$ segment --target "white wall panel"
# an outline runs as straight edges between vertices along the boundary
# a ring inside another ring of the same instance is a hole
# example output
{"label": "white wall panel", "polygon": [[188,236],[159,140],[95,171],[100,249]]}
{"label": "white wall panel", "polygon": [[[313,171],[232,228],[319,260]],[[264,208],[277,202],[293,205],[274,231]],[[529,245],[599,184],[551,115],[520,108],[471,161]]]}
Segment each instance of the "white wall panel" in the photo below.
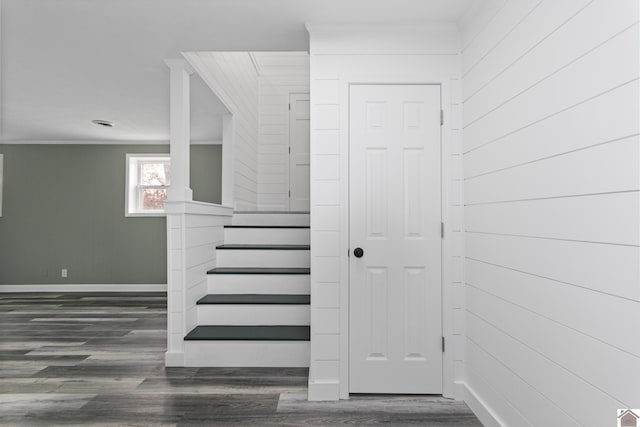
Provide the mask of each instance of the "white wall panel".
{"label": "white wall panel", "polygon": [[[340,318],[348,318],[348,280],[347,267],[348,231],[348,83],[408,82],[413,83],[442,83],[442,106],[445,111],[445,124],[443,128],[444,198],[443,213],[447,230],[445,255],[450,260],[451,247],[455,246],[461,254],[463,250],[462,237],[457,245],[449,228],[454,221],[462,229],[462,212],[460,207],[455,221],[449,219],[449,207],[462,204],[462,183],[453,184],[451,177],[456,176],[460,180],[463,176],[461,168],[453,163],[462,161],[461,156],[451,156],[452,131],[460,127],[460,113],[459,40],[455,31],[446,30],[360,29],[351,27],[335,28],[328,27],[316,28],[310,27],[311,99],[311,228],[311,254],[312,308],[324,300],[336,305]],[[339,383],[330,398],[348,397],[348,324],[341,321],[339,331],[329,343],[327,335],[312,335],[310,397],[321,395],[313,391],[316,386]],[[445,359],[445,389],[448,396],[453,394],[453,361],[464,359],[462,336],[458,335],[459,340],[451,339]],[[445,309],[444,334],[452,337],[454,315],[458,332],[464,323],[464,312]],[[455,304],[447,286],[454,275],[447,273],[443,276],[446,297],[445,306],[464,304],[457,292]],[[333,356],[338,363],[325,365],[327,353],[335,345],[339,346]],[[446,262],[446,272],[451,267],[463,268],[459,258],[458,262]],[[461,154],[458,136],[456,153]],[[449,196],[457,191],[455,201]],[[455,275],[461,281],[462,271]],[[316,297],[316,292],[322,292],[322,298]],[[328,392],[323,392],[322,396],[328,399]]]}
{"label": "white wall panel", "polygon": [[[184,54],[185,57],[203,79],[212,89],[216,95],[225,105],[233,115],[234,125],[233,149],[235,178],[234,183],[234,197],[237,210],[256,210],[258,201],[258,127],[259,123],[258,108],[258,77],[248,52],[194,52]],[[240,182],[241,177],[251,184],[247,185]]]}
{"label": "white wall panel", "polygon": [[[488,412],[486,408],[474,408],[473,401],[468,403],[477,414],[480,409],[484,410],[478,415],[481,416],[486,413],[492,422],[490,425],[503,427],[506,426],[512,426],[533,427],[533,424],[526,419],[523,414],[514,407],[509,400],[504,398],[499,392],[499,386],[494,384],[495,380],[490,383],[488,378],[489,372],[478,366],[481,361],[476,358],[466,364],[466,379],[472,386],[471,390],[484,400],[480,404],[486,404],[486,402],[497,402]],[[470,355],[474,354],[470,352]]]}
{"label": "white wall panel", "polygon": [[328,26],[316,26],[310,25],[308,29],[314,37],[310,41],[311,55],[342,55],[356,57],[369,54],[376,55],[454,55],[458,53],[459,45],[457,32],[454,27],[446,28],[421,29],[415,28],[409,31],[398,31],[397,27],[386,28],[382,26],[365,28],[356,26],[336,26],[332,28]]}
{"label": "white wall panel", "polygon": [[[585,0],[575,0],[575,4],[590,4],[574,16],[557,30],[531,48],[527,55],[502,71],[496,77],[495,70],[475,70],[466,78],[464,118],[465,125],[476,120],[485,114],[505,103],[512,97],[530,88],[585,55],[596,46],[606,43],[613,37],[636,22],[638,13],[630,13],[623,7],[613,7],[615,3],[622,4],[629,0],[599,0],[592,3]],[[546,25],[558,17],[558,5],[566,9],[570,2],[543,3],[535,12],[551,18],[544,21]],[[518,27],[518,31],[536,32],[544,35],[544,29],[530,18],[531,28],[524,29],[524,24]],[[530,38],[512,34],[509,40],[530,40]],[[603,16],[607,16],[597,26],[593,26],[593,22]],[[496,61],[503,59],[505,55],[497,54]],[[511,47],[504,46],[504,51],[513,51]],[[481,79],[482,83],[471,82],[475,78]],[[484,83],[489,77],[494,79]],[[551,9],[556,13],[550,14]],[[490,60],[482,63],[489,64]]]}
{"label": "white wall panel", "polygon": [[223,226],[231,222],[231,209],[198,202],[186,202],[179,205],[173,204],[168,207],[167,224],[168,240],[167,244],[168,284],[168,292],[171,296],[168,300],[168,345],[166,359],[167,366],[184,366],[184,337],[197,323],[196,301],[207,293],[207,271],[216,266],[216,246],[222,244],[224,236]]}
{"label": "white wall panel", "polygon": [[491,378],[491,384],[501,396],[505,396],[509,405],[523,417],[517,425],[548,426],[572,426],[577,427],[581,425],[565,413],[556,404],[502,364],[494,357],[476,345],[473,341],[469,340],[467,346],[469,357],[469,369],[474,372],[486,373],[490,372],[495,374],[495,378]]}
{"label": "white wall panel", "polygon": [[[532,349],[596,388],[624,403],[625,408],[639,401],[637,385],[640,381],[640,370],[628,371],[627,367],[640,363],[638,356],[627,353],[586,335],[511,303],[469,285],[468,290],[470,303],[467,308],[491,324],[500,325],[501,330],[518,341],[523,342]],[[500,321],[507,317],[512,321],[505,323]],[[610,361],[612,363],[602,364],[602,360]]]}
{"label": "white wall panel", "polygon": [[[587,196],[554,198],[505,203],[472,205],[466,207],[465,223],[466,231],[551,238],[639,246],[640,242],[640,192],[629,192],[627,193],[601,194]],[[536,215],[529,214],[536,211]]]}
{"label": "white wall panel", "polygon": [[[260,70],[259,85],[259,154],[258,199],[259,209],[266,210],[289,210],[289,191],[290,187],[289,178],[289,110],[290,94],[297,93],[309,93],[309,55],[303,52],[254,52],[258,61]],[[264,186],[268,183],[281,185]]]}
{"label": "white wall panel", "polygon": [[621,0],[568,0],[539,2],[510,0],[503,5],[492,2],[463,28],[464,191],[465,266],[466,348],[466,385],[474,394],[471,406],[483,402],[488,413],[506,425],[570,425],[597,426],[615,423],[616,408],[640,406],[637,386],[640,363],[640,345],[636,340],[640,309],[640,125],[638,2]]}
{"label": "white wall panel", "polygon": [[316,138],[316,143],[312,145],[312,150],[311,154],[317,155],[320,154],[340,154],[340,134],[338,130],[327,130],[323,131],[317,130],[314,134]]}
{"label": "white wall panel", "polygon": [[[640,358],[640,342],[635,339],[640,318],[640,313],[637,309],[637,301],[603,293],[598,293],[588,289],[507,268],[469,259],[466,264],[469,285],[493,295],[499,295],[502,299],[585,335]],[[548,298],[550,293],[555,293],[555,298]],[[606,316],[596,314],[605,311]]]}
{"label": "white wall panel", "polygon": [[464,53],[461,59],[462,67],[462,74],[465,79],[470,72],[481,63],[483,59],[489,55],[491,51],[505,41],[505,36],[516,28],[526,16],[541,3],[541,0],[511,0],[505,2],[497,14],[492,17],[490,23],[472,39],[467,42],[465,48]]}
{"label": "white wall panel", "polygon": [[317,105],[328,104],[339,104],[339,80],[335,79],[329,79],[325,80],[321,79],[314,79],[311,89],[312,89],[314,94],[313,103]]}
{"label": "white wall panel", "polygon": [[638,37],[638,24],[612,38],[609,42],[594,49],[584,56],[566,66],[531,88],[520,94],[514,93],[508,102],[502,104],[482,118],[465,126],[465,151],[478,147],[544,119],[563,110],[638,78],[638,70],[640,66],[640,52],[636,49]]}
{"label": "white wall panel", "polygon": [[[583,426],[598,426],[607,425],[611,417],[616,413],[616,409],[625,407],[623,402],[615,399],[579,377],[563,368],[552,360],[531,349],[525,342],[520,341],[506,333],[495,325],[488,322],[469,310],[470,324],[468,330],[468,338],[485,351],[491,355],[558,406]],[[494,373],[485,371],[484,376],[490,381]],[[526,402],[518,402],[526,405]]]}
{"label": "white wall panel", "polygon": [[[502,25],[496,21],[510,18],[505,13],[510,9],[512,14],[517,7],[522,10],[518,14],[522,14],[526,18],[514,27],[512,31],[491,49],[485,55],[470,72],[465,72],[465,78],[463,84],[465,101],[494,79],[498,79],[502,73],[514,66],[520,66],[519,58],[529,51],[534,49],[549,38],[553,38],[558,30],[563,31],[565,24],[578,14],[580,10],[591,2],[590,0],[565,0],[561,2],[535,2],[535,6],[531,9],[531,3],[525,5],[521,2],[513,1],[508,2],[504,9],[500,11],[490,26],[498,34],[504,35]],[[546,64],[536,64],[536,67],[544,67]],[[523,78],[529,77],[528,72]],[[528,54],[523,60],[528,60]],[[480,48],[481,44],[475,45]]]}
{"label": "white wall panel", "polygon": [[640,249],[636,246],[627,246],[524,237],[466,232],[466,254],[468,258],[482,261],[551,279],[634,300],[640,302],[640,262]]}
{"label": "white wall panel", "polygon": [[[636,80],[626,85],[619,87],[546,119],[540,122],[503,137],[479,149],[465,152],[465,177],[469,178],[486,173],[565,153],[638,134],[640,125],[637,119],[640,115],[640,109],[636,95],[640,90],[640,83]],[[602,114],[607,111],[615,111],[617,114]]]}
{"label": "white wall panel", "polygon": [[317,308],[339,308],[339,284],[335,283],[328,283],[316,282],[312,287],[312,292],[315,300],[314,305]]}
{"label": "white wall panel", "polygon": [[465,205],[483,203],[553,197],[562,197],[589,194],[640,190],[640,165],[638,161],[640,154],[640,136],[635,136],[618,141],[581,150],[535,162],[479,176],[465,180]]}
{"label": "white wall panel", "polygon": [[460,19],[458,23],[460,30],[460,34],[461,52],[464,54],[467,49],[469,49],[472,43],[478,43],[479,39],[479,34],[483,31],[488,28],[493,19],[500,13],[502,8],[506,5],[508,0],[485,0],[482,4],[478,3],[469,8]]}

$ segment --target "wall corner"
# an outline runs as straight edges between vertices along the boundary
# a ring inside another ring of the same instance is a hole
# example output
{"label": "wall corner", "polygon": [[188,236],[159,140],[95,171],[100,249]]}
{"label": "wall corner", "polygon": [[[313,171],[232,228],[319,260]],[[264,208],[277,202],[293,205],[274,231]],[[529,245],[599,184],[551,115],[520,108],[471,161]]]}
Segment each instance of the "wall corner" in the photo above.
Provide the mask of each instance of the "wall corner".
{"label": "wall corner", "polygon": [[334,401],[340,399],[340,385],[339,381],[319,381],[309,380],[308,385],[308,401]]}

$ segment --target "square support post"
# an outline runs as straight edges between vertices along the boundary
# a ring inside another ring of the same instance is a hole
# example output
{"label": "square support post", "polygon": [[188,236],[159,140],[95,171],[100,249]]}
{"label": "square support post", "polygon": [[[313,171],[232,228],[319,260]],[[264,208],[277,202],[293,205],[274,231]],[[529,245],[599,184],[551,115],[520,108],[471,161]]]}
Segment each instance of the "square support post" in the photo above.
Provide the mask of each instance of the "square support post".
{"label": "square support post", "polygon": [[170,67],[170,146],[171,168],[171,185],[168,191],[168,201],[192,201],[193,195],[190,185],[190,75],[194,72],[185,59],[169,59],[164,61]]}

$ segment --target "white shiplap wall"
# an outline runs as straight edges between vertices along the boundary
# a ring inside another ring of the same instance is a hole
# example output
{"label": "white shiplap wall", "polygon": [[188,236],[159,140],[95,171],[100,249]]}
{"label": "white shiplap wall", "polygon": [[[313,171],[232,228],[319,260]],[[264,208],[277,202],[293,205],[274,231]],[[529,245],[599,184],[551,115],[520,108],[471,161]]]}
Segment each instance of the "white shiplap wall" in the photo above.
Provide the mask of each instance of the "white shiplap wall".
{"label": "white shiplap wall", "polygon": [[462,226],[462,170],[461,166],[459,53],[458,36],[455,30],[360,29],[333,27],[310,27],[311,83],[311,362],[309,384],[309,398],[313,400],[338,399],[348,396],[348,245],[348,111],[349,83],[438,83],[442,85],[442,105],[445,112],[445,124],[442,131],[443,199],[443,216],[446,227],[446,236],[443,242],[443,331],[449,343],[444,362],[444,395],[457,396],[454,382],[464,380],[464,314],[462,263],[463,249]]}
{"label": "white shiplap wall", "polygon": [[252,53],[259,70],[259,106],[258,205],[260,210],[289,210],[289,95],[293,93],[309,93],[309,55],[305,52],[256,52]]}
{"label": "white shiplap wall", "polygon": [[491,2],[466,25],[462,38],[463,128],[466,312],[466,364],[467,401],[491,426],[497,421],[508,426],[599,426],[616,424],[616,408],[640,408],[640,246],[639,53],[638,0],[508,0]]}
{"label": "white shiplap wall", "polygon": [[258,200],[258,75],[248,52],[193,52],[183,54],[187,60],[232,114],[234,134],[233,143],[234,165],[234,197],[236,210],[257,210]]}
{"label": "white shiplap wall", "polygon": [[232,208],[200,202],[168,202],[166,206],[167,214],[168,257],[167,262],[168,273],[167,306],[167,331],[168,335],[166,359],[166,366],[184,366],[185,361],[184,348],[184,336],[197,325],[197,300],[207,294],[207,271],[216,266],[216,247],[223,242],[224,226],[231,223]]}

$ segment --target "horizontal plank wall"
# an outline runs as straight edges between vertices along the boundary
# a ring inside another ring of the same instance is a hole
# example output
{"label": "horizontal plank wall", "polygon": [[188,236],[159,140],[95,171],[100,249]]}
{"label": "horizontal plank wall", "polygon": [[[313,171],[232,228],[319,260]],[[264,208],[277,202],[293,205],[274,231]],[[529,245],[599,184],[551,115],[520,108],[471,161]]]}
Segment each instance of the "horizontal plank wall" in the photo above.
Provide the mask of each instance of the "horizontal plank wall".
{"label": "horizontal plank wall", "polygon": [[616,424],[616,408],[640,408],[640,341],[638,331],[640,323],[640,171],[639,2],[625,0],[512,0],[491,2],[464,27],[462,60],[466,313],[466,378],[470,405],[489,422],[512,426],[599,426]]}
{"label": "horizontal plank wall", "polygon": [[232,209],[201,202],[176,202],[167,204],[168,261],[167,268],[171,278],[168,283],[167,311],[168,319],[166,365],[179,367],[185,365],[184,346],[184,336],[197,325],[197,300],[207,293],[207,271],[216,267],[216,247],[224,241],[224,226],[231,223]]}
{"label": "horizontal plank wall", "polygon": [[309,93],[309,55],[304,52],[254,52],[254,56],[259,68],[259,137],[258,200],[259,210],[289,210],[289,96],[293,93]]}
{"label": "horizontal plank wall", "polygon": [[[121,285],[112,289],[122,290],[125,285],[135,286],[144,284],[163,285],[167,283],[166,225],[164,217],[125,217],[125,205],[126,153],[169,153],[169,144],[123,145],[114,141],[114,144],[0,144],[0,153],[4,153],[3,208],[0,223],[0,286],[9,285],[14,292],[21,286],[26,290],[41,290],[43,285],[51,285],[51,289],[106,290],[110,288],[94,285]],[[191,146],[192,167],[191,182],[195,199],[219,204],[221,184],[220,180],[221,158],[220,145]],[[68,277],[61,278],[61,268],[68,269]]]}
{"label": "horizontal plank wall", "polygon": [[233,115],[233,121],[234,193],[236,210],[256,210],[258,199],[258,75],[248,52],[192,52],[184,54],[185,58],[205,82],[209,85],[216,95]]}
{"label": "horizontal plank wall", "polygon": [[443,244],[443,331],[448,343],[444,359],[444,395],[463,397],[456,392],[455,381],[464,379],[464,314],[462,262],[463,250],[462,227],[462,172],[461,168],[459,50],[457,31],[453,29],[352,29],[310,26],[311,84],[311,361],[308,397],[313,400],[348,398],[348,297],[349,293],[348,270],[348,165],[349,83],[435,83],[441,85],[445,120],[442,128],[443,214],[445,233]]}

